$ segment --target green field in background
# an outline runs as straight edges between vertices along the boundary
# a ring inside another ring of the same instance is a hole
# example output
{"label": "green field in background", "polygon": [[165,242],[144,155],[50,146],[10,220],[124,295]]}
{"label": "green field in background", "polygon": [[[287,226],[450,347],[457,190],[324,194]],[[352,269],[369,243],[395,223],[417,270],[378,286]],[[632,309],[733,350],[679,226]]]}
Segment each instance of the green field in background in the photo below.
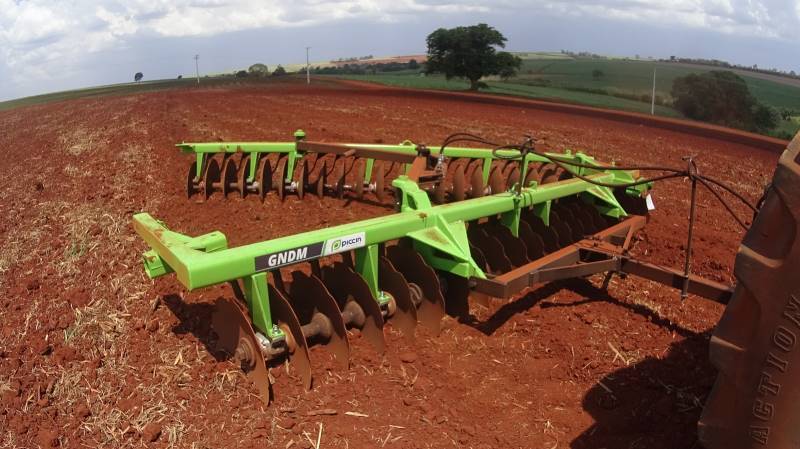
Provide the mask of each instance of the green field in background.
{"label": "green field in background", "polygon": [[[686,66],[663,62],[617,58],[576,58],[558,53],[543,53],[529,52],[516,54],[523,58],[523,64],[518,76],[505,80],[490,78],[484,82],[490,87],[484,92],[560,101],[591,106],[647,113],[651,112],[649,98],[653,84],[653,70],[656,69],[656,97],[669,101],[673,80],[691,73],[700,73],[719,69],[706,66]],[[773,81],[740,74],[747,84],[751,92],[760,102],[778,109],[797,110],[798,116],[780,122],[778,126],[771,134],[783,138],[793,135],[800,130],[800,87],[783,84]],[[469,83],[459,80],[447,80],[441,76],[421,76],[418,72],[407,71],[368,75],[345,75],[341,77],[410,88],[457,90],[466,90]],[[655,112],[659,116],[681,117],[680,113],[670,107],[656,105]],[[593,75],[594,70],[599,70],[604,74],[596,79]]]}
{"label": "green field in background", "polygon": [[[485,81],[489,88],[482,92],[565,102],[590,106],[646,113],[650,112],[649,96],[652,88],[653,69],[656,68],[656,96],[669,101],[673,79],[690,74],[724,69],[705,66],[690,66],[643,60],[620,58],[577,58],[562,53],[542,52],[515,53],[523,58],[523,65],[518,76],[507,80],[489,78]],[[119,95],[193,86],[197,82],[192,78],[120,84],[53,93],[0,102],[0,111],[23,106],[80,98],[110,95]],[[800,130],[800,88],[740,73],[755,97],[761,102],[775,108],[795,111],[795,116],[781,121],[771,135],[788,139]],[[369,75],[329,75],[335,77],[366,81],[409,88],[452,90],[468,90],[468,83],[457,79],[447,81],[443,76],[422,76],[416,69]],[[205,87],[218,85],[270,81],[228,76],[203,77],[200,84]],[[656,105],[656,115],[671,117],[681,117],[680,113],[670,107]],[[604,74],[597,79],[591,74],[597,69]],[[314,75],[319,79],[329,76]]]}

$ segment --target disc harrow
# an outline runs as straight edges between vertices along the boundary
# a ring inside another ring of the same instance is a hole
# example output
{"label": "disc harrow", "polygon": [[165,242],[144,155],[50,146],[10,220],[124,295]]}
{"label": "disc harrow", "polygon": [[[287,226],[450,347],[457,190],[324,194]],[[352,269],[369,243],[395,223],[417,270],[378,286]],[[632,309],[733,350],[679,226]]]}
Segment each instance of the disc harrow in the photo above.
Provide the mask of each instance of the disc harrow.
{"label": "disc harrow", "polygon": [[321,199],[325,196],[384,202],[394,195],[392,181],[402,175],[411,175],[413,161],[419,156],[428,157],[427,173],[414,175],[435,205],[504,192],[521,182],[525,185],[551,183],[569,176],[564,170],[543,157],[532,154],[526,155],[524,163],[507,158],[514,155],[514,151],[495,153],[484,148],[443,147],[433,148],[406,141],[398,145],[368,144],[333,144],[307,141],[304,131],[298,129],[292,142],[183,143],[177,145],[183,152],[195,154],[195,160],[190,164],[187,179],[187,197],[201,196],[204,201],[215,195],[226,199],[231,195],[242,197],[255,196],[262,200],[272,191],[282,200],[291,194],[301,199],[310,194]]}
{"label": "disc harrow", "polygon": [[[268,180],[279,195],[333,194],[360,197],[370,192],[379,202],[391,191],[398,209],[396,214],[228,249],[225,237],[219,231],[192,238],[172,231],[145,213],[134,216],[134,227],[152,249],[143,255],[145,268],[151,278],[173,273],[188,290],[224,283],[231,284],[235,297],[217,303],[212,325],[219,337],[218,346],[239,363],[267,402],[273,398],[268,369],[285,361],[307,390],[312,386],[312,358],[328,356],[343,369],[349,366],[348,332],[358,331],[379,354],[386,350],[385,323],[412,339],[421,327],[429,335],[438,335],[445,314],[468,319],[470,301],[487,306],[492,298],[512,299],[541,281],[605,271],[621,271],[620,258],[598,251],[619,246],[644,224],[645,218],[630,211],[647,212],[643,202],[650,184],[639,182],[638,172],[612,169],[581,153],[558,154],[558,165],[545,156],[524,151],[451,148],[432,150],[415,145],[387,146],[312,143],[299,140],[288,146],[258,143],[260,151],[245,152],[237,168],[249,170],[256,164],[261,177],[254,185],[234,167],[233,156],[224,154],[220,182],[216,177],[218,162],[213,158],[205,159],[205,180],[198,187],[190,172],[189,189],[228,192],[267,192],[260,181]],[[288,178],[287,173],[299,173],[299,178]],[[568,172],[564,164],[575,164]]]}

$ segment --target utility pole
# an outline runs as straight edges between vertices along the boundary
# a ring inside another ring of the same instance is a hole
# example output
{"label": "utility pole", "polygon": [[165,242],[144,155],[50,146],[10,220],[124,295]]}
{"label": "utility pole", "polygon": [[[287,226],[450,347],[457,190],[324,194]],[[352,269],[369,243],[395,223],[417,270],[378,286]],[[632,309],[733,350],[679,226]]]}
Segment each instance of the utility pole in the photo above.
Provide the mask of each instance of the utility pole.
{"label": "utility pole", "polygon": [[196,65],[196,76],[197,84],[201,83],[200,82],[199,77],[199,66],[198,62],[199,58],[199,54],[195,54],[194,58]]}
{"label": "utility pole", "polygon": [[310,72],[309,55],[309,51],[311,47],[306,46],[306,59],[307,65],[306,63],[307,84],[310,84]]}
{"label": "utility pole", "polygon": [[656,84],[656,66],[654,66],[653,75],[653,81],[651,99],[651,115],[654,115],[655,98]]}

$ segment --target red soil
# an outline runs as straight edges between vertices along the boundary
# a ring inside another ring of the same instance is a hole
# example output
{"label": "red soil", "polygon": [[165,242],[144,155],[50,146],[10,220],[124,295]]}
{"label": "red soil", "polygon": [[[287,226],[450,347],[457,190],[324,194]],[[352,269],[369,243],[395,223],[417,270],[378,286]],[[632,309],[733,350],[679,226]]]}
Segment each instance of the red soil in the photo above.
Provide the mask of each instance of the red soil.
{"label": "red soil", "polygon": [[[412,343],[387,327],[388,353],[381,357],[354,334],[350,370],[335,368],[324,348],[312,348],[315,388],[303,393],[281,369],[273,369],[277,403],[264,408],[254,389],[230,362],[217,358],[208,346],[210,303],[230,290],[220,287],[187,293],[172,275],[150,282],[138,261],[145,246],[130,228],[130,215],[145,210],[186,235],[222,230],[233,246],[392,212],[389,208],[329,198],[279,201],[271,195],[263,205],[253,198],[197,202],[184,199],[185,175],[190,159],[172,146],[179,141],[240,140],[289,140],[295,128],[304,128],[312,140],[398,143],[405,139],[434,144],[452,132],[465,131],[512,143],[531,131],[547,150],[579,149],[607,161],[682,166],[681,155],[697,154],[700,170],[728,182],[755,201],[772,174],[778,154],[748,146],[614,120],[535,109],[521,104],[479,104],[464,98],[335,84],[312,87],[285,83],[181,90],[70,101],[0,112],[0,145],[7,153],[0,161],[0,380],[0,439],[2,447],[311,447],[320,438],[320,447],[489,447],[660,448],[692,447],[696,440],[695,423],[716,373],[707,361],[707,342],[723,307],[692,296],[681,303],[677,292],[643,280],[615,278],[606,293],[596,278],[548,284],[513,302],[472,309],[479,323],[469,326],[447,318],[443,335],[433,338],[421,330]],[[682,262],[688,204],[686,182],[671,181],[658,184],[653,193],[657,208],[634,250],[649,261],[676,266]],[[701,192],[693,260],[696,273],[728,283],[741,231],[707,193]]]}

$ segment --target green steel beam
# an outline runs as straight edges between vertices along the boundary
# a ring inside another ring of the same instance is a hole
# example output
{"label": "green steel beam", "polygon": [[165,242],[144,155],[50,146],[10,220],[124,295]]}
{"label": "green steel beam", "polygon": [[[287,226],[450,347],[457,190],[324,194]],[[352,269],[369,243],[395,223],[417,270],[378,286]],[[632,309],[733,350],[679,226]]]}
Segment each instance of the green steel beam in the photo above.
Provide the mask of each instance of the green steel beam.
{"label": "green steel beam", "polygon": [[[155,277],[174,271],[182,285],[191,290],[249,276],[260,271],[268,271],[299,261],[308,260],[364,246],[374,245],[412,235],[418,232],[435,228],[445,232],[444,226],[479,219],[545,203],[555,199],[592,191],[599,187],[577,179],[571,179],[532,188],[523,188],[519,196],[509,192],[436,206],[418,200],[414,210],[408,209],[390,216],[380,217],[224,250],[226,237],[217,231],[194,239],[172,231],[146,213],[134,215],[134,228],[153,250],[145,253],[145,266],[150,276]],[[394,181],[395,186],[400,187],[404,194],[419,199],[428,197],[415,184],[402,176]],[[609,183],[625,182],[618,171],[590,175],[593,180]],[[622,215],[626,214],[614,199],[603,206]],[[460,275],[481,276],[480,270],[466,270],[462,267]],[[459,251],[454,251],[453,258],[458,259]],[[599,199],[614,198],[604,195]]]}

